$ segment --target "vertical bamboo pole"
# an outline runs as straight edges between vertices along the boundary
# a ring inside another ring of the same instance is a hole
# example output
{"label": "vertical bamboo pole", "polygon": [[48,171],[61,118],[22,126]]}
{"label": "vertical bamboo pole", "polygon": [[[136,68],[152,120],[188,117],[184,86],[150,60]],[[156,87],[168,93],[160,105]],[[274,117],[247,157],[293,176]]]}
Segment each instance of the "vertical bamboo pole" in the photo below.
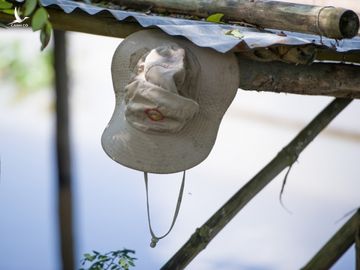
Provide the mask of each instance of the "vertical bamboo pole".
{"label": "vertical bamboo pole", "polygon": [[56,144],[57,156],[58,178],[58,185],[59,191],[58,198],[60,234],[62,266],[62,270],[74,270],[74,264],[73,235],[72,224],[72,207],[71,184],[71,159],[70,146],[69,123],[69,101],[68,76],[67,69],[66,34],[62,31],[54,30],[54,58],[55,80],[56,108]]}

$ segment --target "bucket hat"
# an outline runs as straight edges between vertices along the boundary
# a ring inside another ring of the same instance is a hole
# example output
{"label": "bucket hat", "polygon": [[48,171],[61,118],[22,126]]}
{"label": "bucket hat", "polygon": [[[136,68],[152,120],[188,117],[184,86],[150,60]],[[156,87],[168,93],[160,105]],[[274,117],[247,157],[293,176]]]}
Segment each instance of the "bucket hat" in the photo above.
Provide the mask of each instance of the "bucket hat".
{"label": "bucket hat", "polygon": [[127,167],[148,173],[173,173],[187,170],[202,162],[209,154],[215,142],[221,120],[236,94],[239,84],[238,67],[236,57],[231,53],[223,54],[208,48],[201,48],[182,38],[169,36],[158,30],[143,30],[130,35],[118,46],[113,57],[111,69],[116,101],[114,113],[102,136],[102,145],[105,152],[115,161]]}

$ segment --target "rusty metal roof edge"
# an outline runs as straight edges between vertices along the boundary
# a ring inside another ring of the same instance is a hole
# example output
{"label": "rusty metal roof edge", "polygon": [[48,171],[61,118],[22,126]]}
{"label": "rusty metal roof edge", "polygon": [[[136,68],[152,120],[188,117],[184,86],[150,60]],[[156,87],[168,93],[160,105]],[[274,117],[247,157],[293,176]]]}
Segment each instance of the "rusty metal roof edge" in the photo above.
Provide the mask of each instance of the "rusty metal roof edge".
{"label": "rusty metal roof edge", "polygon": [[[350,39],[336,40],[308,34],[289,32],[282,32],[279,30],[268,30],[264,31],[254,28],[225,24],[218,24],[187,19],[167,17],[155,15],[149,15],[140,12],[111,9],[69,0],[41,0],[41,5],[46,6],[55,5],[62,9],[65,13],[71,13],[76,9],[80,9],[90,15],[94,15],[104,11],[109,12],[117,21],[122,21],[130,17],[134,18],[143,28],[156,26],[168,34],[174,36],[182,36],[201,47],[209,47],[223,53],[230,51],[242,43],[243,47],[250,49],[261,48],[278,45],[286,45],[291,46],[313,44],[322,47],[326,47],[341,52],[360,51],[360,37]],[[226,34],[230,30],[236,30],[241,33],[241,38]]]}

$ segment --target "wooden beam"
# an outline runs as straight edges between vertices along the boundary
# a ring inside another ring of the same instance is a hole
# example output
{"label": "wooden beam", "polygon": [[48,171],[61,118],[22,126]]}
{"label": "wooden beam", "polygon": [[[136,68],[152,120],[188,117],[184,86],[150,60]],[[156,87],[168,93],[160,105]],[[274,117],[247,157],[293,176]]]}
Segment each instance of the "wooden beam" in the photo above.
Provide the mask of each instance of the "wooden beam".
{"label": "wooden beam", "polygon": [[[47,8],[53,28],[57,30],[80,32],[84,33],[107,36],[111,37],[124,38],[131,34],[135,32],[143,29],[138,23],[118,21],[109,14],[103,13],[95,15],[90,15],[80,10],[76,10],[72,13],[68,14],[59,9]],[[4,14],[0,12],[0,22],[6,24],[12,22],[14,19],[13,15]],[[26,21],[31,26],[31,22]],[[11,29],[17,29],[16,27]]]}
{"label": "wooden beam", "polygon": [[[144,28],[135,22],[130,22],[118,21],[109,14],[105,13],[90,15],[80,10],[76,10],[69,14],[64,13],[62,10],[51,8],[47,8],[50,15],[50,20],[53,24],[53,28],[58,30],[80,32],[98,35],[121,38],[125,38],[129,35]],[[318,60],[324,61],[347,62],[360,63],[360,52],[344,52],[340,53],[330,49],[321,49],[317,51],[316,58]],[[0,22],[6,24],[12,22],[14,18],[12,15],[5,14],[0,12]],[[238,52],[237,47],[233,51]]]}
{"label": "wooden beam", "polygon": [[305,95],[322,95],[338,97],[343,97],[360,98],[360,66],[356,65],[321,63],[314,63],[310,65],[297,65],[278,62],[261,62],[248,59],[240,54],[237,54],[240,71],[240,83],[239,87],[244,90],[250,90],[276,92],[278,93],[282,92]]}
{"label": "wooden beam", "polygon": [[264,28],[268,28],[299,32],[311,33],[339,39],[344,38],[351,38],[357,35],[359,28],[359,19],[357,15],[354,11],[342,8],[317,6],[275,1],[253,0],[203,0],[199,1],[191,0],[114,0],[110,1],[119,5],[137,9],[148,9],[157,12],[170,12],[205,17],[215,13],[220,13],[224,14],[226,19],[249,23]]}
{"label": "wooden beam", "polygon": [[[321,64],[317,63],[310,65],[294,65],[277,62],[264,62],[254,61],[247,58],[242,54],[238,52],[239,65],[241,70],[239,87],[245,90],[249,90],[293,93],[305,95],[325,95],[337,97],[343,97],[360,98],[360,66],[356,66],[343,64]],[[95,15],[89,15],[82,11],[77,10],[69,14],[57,9],[49,8],[50,19],[55,29],[60,30],[72,31],[113,37],[124,38],[133,33],[142,29],[140,25],[134,22],[120,22],[115,19],[109,14],[103,13]],[[324,60],[341,61],[346,60],[360,63],[360,52],[338,53],[329,49],[324,51],[321,50],[316,54],[319,59]],[[13,16],[2,13],[0,13],[0,22],[7,23],[13,21]]]}
{"label": "wooden beam", "polygon": [[[62,10],[50,7],[47,8],[50,15],[50,21],[52,22],[54,29],[61,30],[79,32],[113,37],[124,38],[132,33],[144,29],[138,23],[126,21],[118,21],[105,11],[94,15],[90,15],[81,10],[76,10],[69,14],[64,13]],[[319,60],[345,61],[348,60],[352,62],[360,63],[359,52],[346,53],[341,53],[330,50],[322,50],[318,52]],[[12,22],[14,18],[13,15],[10,15],[0,12],[0,22],[6,24]],[[29,19],[26,23],[31,24]]]}
{"label": "wooden beam", "polygon": [[336,52],[335,50],[329,49],[321,49],[317,51],[316,56],[316,60],[323,61],[343,62],[346,63],[359,63],[360,65],[360,49],[359,47],[358,51],[354,51],[342,53]]}
{"label": "wooden beam", "polygon": [[[355,243],[356,235],[359,231],[360,225],[360,210],[358,210],[336,233],[321,249],[310,261],[310,262],[300,270],[314,270],[312,269],[321,270],[325,270],[330,269],[333,264]],[[359,265],[355,268],[358,270]]]}
{"label": "wooden beam", "polygon": [[135,32],[143,29],[138,23],[134,23],[128,22],[118,21],[112,17],[112,15],[104,13],[96,15],[90,15],[82,11],[78,10],[70,14],[67,14],[60,10],[52,9],[48,9],[50,17],[51,22],[53,25],[54,29],[69,31],[88,33],[99,35],[102,35],[110,37],[124,38],[131,34]]}

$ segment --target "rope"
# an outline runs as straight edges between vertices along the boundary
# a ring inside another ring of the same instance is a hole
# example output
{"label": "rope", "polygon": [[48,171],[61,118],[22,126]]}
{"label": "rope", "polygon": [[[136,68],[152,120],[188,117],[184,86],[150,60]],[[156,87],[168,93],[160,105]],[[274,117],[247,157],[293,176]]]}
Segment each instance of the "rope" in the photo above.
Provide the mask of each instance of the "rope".
{"label": "rope", "polygon": [[147,213],[149,229],[150,233],[152,237],[150,245],[150,247],[154,248],[159,240],[167,236],[171,231],[176,221],[179,212],[182,199],[185,182],[185,170],[183,173],[182,181],[177,201],[177,203],[171,225],[169,229],[164,235],[160,236],[156,236],[152,229],[151,222],[150,213],[148,189],[148,177],[147,172],[144,172],[144,176],[146,193]]}

